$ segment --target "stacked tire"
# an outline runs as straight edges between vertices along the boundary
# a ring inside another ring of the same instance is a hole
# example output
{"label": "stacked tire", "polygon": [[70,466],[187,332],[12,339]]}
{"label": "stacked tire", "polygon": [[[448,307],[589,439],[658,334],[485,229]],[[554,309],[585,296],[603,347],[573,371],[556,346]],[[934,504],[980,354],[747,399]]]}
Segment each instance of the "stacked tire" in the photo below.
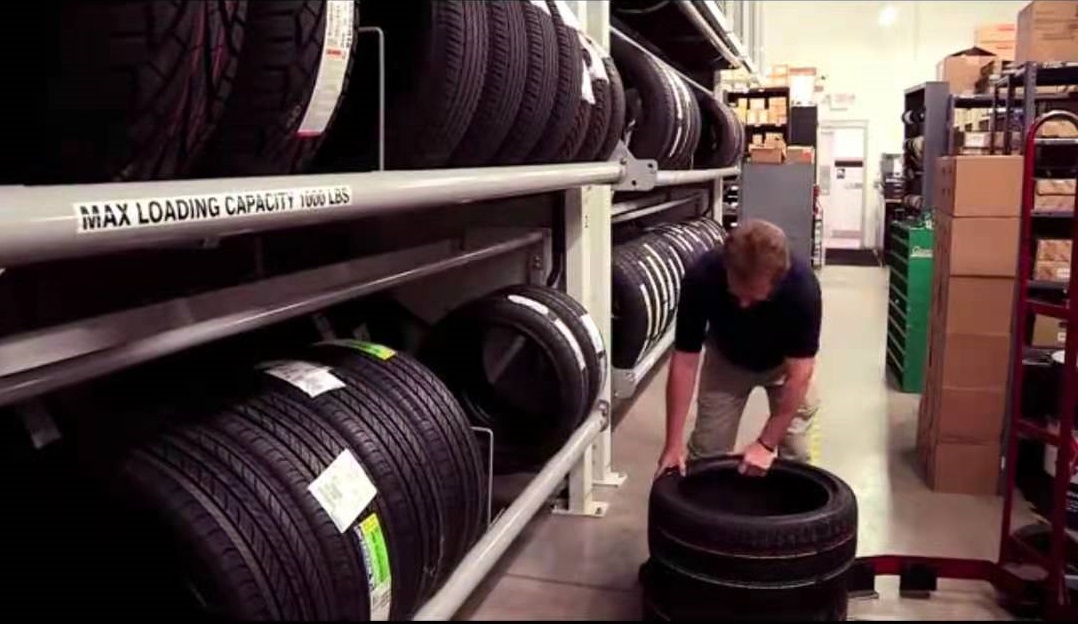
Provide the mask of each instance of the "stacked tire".
{"label": "stacked tire", "polygon": [[272,362],[231,385],[231,394],[132,449],[119,471],[118,487],[124,498],[182,558],[187,585],[210,615],[237,620],[358,620],[406,618],[432,594],[485,528],[486,494],[481,454],[462,410],[442,383],[410,357],[378,345],[348,341],[316,345],[299,360]]}
{"label": "stacked tire", "polygon": [[724,457],[691,463],[684,478],[674,470],[659,477],[653,484],[649,502],[648,535],[650,558],[641,571],[644,619],[654,621],[845,621],[847,613],[847,575],[855,559],[857,538],[857,506],[853,492],[844,482],[827,472],[804,464],[777,460],[766,477],[744,477],[738,473],[740,457]]}
{"label": "stacked tire", "polygon": [[[386,36],[386,64],[394,69],[386,75],[386,161],[390,169],[415,169],[604,160],[610,156],[624,128],[623,92],[613,62],[583,33],[575,17],[563,0],[533,0],[529,2],[470,2],[463,0],[449,0],[413,6],[378,2],[364,6],[364,24],[381,28]],[[355,149],[344,135],[335,137],[325,158],[331,165],[352,163]],[[370,94],[353,85],[344,105],[345,126],[354,124]]]}
{"label": "stacked tire", "polygon": [[644,235],[614,247],[612,266],[612,342],[611,363],[615,368],[631,369],[660,341],[673,324],[680,294],[681,281],[688,269],[704,254],[722,245],[724,238],[724,231],[714,220],[704,218],[680,223],[668,223],[652,227]]}
{"label": "stacked tire", "polygon": [[473,425],[492,430],[494,442],[494,470],[501,474],[535,470],[562,447],[592,409],[606,381],[607,355],[600,333],[583,306],[559,290],[537,286],[512,286],[473,300],[450,312],[431,329],[419,356],[453,391]]}

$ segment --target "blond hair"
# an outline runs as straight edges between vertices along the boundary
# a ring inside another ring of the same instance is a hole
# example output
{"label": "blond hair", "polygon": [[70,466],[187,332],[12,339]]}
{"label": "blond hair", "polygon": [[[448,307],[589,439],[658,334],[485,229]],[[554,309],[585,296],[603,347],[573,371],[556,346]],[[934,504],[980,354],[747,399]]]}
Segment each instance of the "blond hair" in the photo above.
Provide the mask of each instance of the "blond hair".
{"label": "blond hair", "polygon": [[769,222],[761,220],[751,220],[738,225],[726,240],[724,247],[725,264],[730,274],[739,281],[750,281],[763,278],[776,282],[784,276],[790,265],[789,250],[785,233],[777,226]]}

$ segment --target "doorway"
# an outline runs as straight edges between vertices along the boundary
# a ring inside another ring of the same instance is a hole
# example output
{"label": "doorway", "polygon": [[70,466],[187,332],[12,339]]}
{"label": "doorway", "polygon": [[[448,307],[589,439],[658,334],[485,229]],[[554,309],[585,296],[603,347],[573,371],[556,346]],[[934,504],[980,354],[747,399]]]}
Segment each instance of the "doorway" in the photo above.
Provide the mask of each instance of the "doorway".
{"label": "doorway", "polygon": [[868,121],[851,121],[821,121],[818,132],[817,177],[820,189],[819,200],[823,218],[823,244],[828,263],[868,265],[878,265],[878,260],[875,253],[865,241],[868,222],[867,214],[866,160],[868,137]]}

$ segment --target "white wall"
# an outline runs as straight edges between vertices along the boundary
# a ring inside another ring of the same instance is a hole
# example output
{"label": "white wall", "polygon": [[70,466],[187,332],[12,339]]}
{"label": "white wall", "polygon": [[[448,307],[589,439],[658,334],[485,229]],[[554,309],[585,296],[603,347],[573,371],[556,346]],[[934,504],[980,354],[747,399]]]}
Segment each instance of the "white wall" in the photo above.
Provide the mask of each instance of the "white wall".
{"label": "white wall", "polygon": [[[855,102],[847,111],[831,112],[821,106],[820,119],[860,119],[869,121],[869,151],[867,158],[866,182],[870,184],[878,178],[880,153],[901,152],[903,133],[901,118],[904,89],[935,78],[936,64],[946,55],[973,45],[975,26],[984,23],[1014,21],[1026,1],[946,1],[940,0],[887,2],[867,1],[840,1],[804,2],[793,0],[768,0],[763,2],[763,63],[817,67],[819,75],[826,76],[827,92],[854,94]],[[869,194],[869,209],[866,221],[866,245],[878,247],[877,234],[882,209],[873,188]],[[880,10],[891,3],[897,10],[897,19],[888,27],[880,26]]]}

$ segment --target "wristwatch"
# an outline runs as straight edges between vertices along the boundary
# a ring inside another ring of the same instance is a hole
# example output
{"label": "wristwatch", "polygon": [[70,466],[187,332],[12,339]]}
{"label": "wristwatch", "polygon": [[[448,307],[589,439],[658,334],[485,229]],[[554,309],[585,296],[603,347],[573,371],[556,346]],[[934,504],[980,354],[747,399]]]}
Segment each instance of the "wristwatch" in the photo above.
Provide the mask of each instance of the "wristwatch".
{"label": "wristwatch", "polygon": [[757,443],[771,453],[775,454],[776,449],[770,446],[761,439],[763,438],[758,438]]}

